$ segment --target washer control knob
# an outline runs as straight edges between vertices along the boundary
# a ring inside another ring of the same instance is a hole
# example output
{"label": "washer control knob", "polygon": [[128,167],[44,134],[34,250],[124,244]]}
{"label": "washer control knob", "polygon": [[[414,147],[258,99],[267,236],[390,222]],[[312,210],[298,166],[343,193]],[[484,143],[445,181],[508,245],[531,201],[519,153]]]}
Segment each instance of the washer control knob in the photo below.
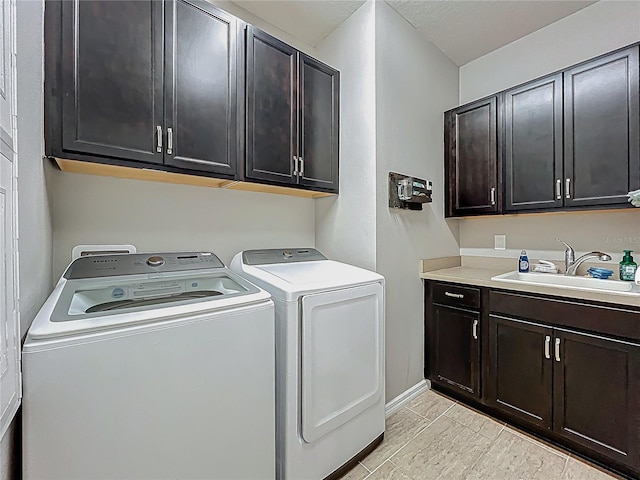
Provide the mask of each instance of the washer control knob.
{"label": "washer control knob", "polygon": [[151,256],[147,258],[147,263],[149,266],[156,267],[162,266],[165,262],[164,258],[160,256]]}
{"label": "washer control knob", "polygon": [[289,251],[283,251],[283,254],[284,258],[288,259],[293,257],[293,252]]}

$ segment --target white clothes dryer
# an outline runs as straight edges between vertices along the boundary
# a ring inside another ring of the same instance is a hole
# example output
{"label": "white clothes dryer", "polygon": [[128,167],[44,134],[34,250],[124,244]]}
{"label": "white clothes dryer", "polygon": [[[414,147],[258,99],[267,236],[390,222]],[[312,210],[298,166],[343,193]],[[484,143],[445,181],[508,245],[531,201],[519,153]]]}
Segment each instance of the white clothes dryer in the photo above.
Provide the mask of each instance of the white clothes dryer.
{"label": "white clothes dryer", "polygon": [[23,478],[27,480],[52,480],[271,479],[275,477],[274,307],[269,294],[225,268],[221,261],[212,253],[166,253],[158,254],[129,254],[82,257],[72,262],[31,325],[23,350]]}
{"label": "white clothes dryer", "polygon": [[251,250],[240,252],[231,262],[230,268],[272,294],[275,305],[276,319],[276,459],[277,478],[283,480],[321,480],[327,478],[338,478],[382,441],[385,425],[384,364],[384,278],[377,273],[328,259],[314,248]]}

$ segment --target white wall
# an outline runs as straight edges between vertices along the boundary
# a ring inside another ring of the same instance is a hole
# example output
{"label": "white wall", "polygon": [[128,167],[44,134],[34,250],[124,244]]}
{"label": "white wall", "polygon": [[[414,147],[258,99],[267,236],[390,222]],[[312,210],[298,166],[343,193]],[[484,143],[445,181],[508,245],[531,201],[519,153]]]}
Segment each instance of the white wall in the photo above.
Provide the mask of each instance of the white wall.
{"label": "white wall", "polygon": [[463,104],[525,82],[633,43],[640,41],[640,1],[603,0],[558,21],[460,67],[460,103]]}
{"label": "white wall", "polygon": [[52,251],[52,230],[48,195],[45,177],[52,170],[48,162],[43,161],[44,148],[43,123],[43,1],[20,2],[17,5],[17,90],[18,136],[19,257],[21,333],[23,337],[40,307],[52,289],[51,267]]}
{"label": "white wall", "polygon": [[[19,302],[21,337],[25,335],[33,319],[52,288],[51,268],[52,250],[52,232],[48,196],[45,180],[47,168],[42,159],[43,151],[43,5],[43,1],[18,1],[16,10],[17,70],[17,117],[18,183],[19,273],[20,297]],[[0,480],[16,479],[20,460],[19,455],[20,423],[17,416],[0,443]]]}
{"label": "white wall", "polygon": [[554,239],[558,238],[571,244],[577,252],[586,252],[594,250],[601,250],[616,257],[625,249],[638,249],[637,255],[640,259],[640,209],[631,210],[612,210],[605,212],[571,212],[551,214],[515,215],[460,220],[460,248],[475,248],[492,249],[494,245],[494,234],[507,234],[507,249],[524,250],[564,251],[564,247]]}
{"label": "white wall", "polygon": [[210,188],[56,172],[52,177],[53,201],[54,277],[59,277],[71,258],[71,249],[78,244],[134,244],[141,252],[160,251],[193,250],[214,251],[227,265],[235,253],[243,249],[314,246],[314,212],[312,199]]}
{"label": "white wall", "polygon": [[[444,221],[443,120],[443,112],[457,105],[458,96],[458,67],[431,43],[426,40],[385,2],[375,2],[376,94],[376,191],[376,270],[386,277],[386,364],[387,400],[392,399],[424,378],[424,346],[423,287],[418,275],[419,260],[459,254],[457,223]],[[408,211],[388,208],[388,171],[415,176],[433,181],[433,203],[424,205],[423,211]]]}
{"label": "white wall", "polygon": [[316,225],[316,247],[331,258],[374,270],[376,266],[376,229],[375,203],[376,189],[375,178],[376,166],[375,123],[376,113],[375,96],[374,7],[372,2],[367,2],[316,47],[316,57],[341,71],[340,123],[340,196],[315,200]]}
{"label": "white wall", "polygon": [[[460,68],[460,103],[465,103],[564,68],[604,53],[640,41],[640,1],[607,1],[599,2],[465,65]],[[615,254],[626,248],[637,248],[640,241],[640,208],[621,212],[612,211],[602,212],[527,215],[460,220],[460,247],[473,248],[493,248],[493,234],[507,234],[507,248],[546,250],[562,250],[555,241],[556,237],[567,241],[578,251],[588,251],[598,249]]]}

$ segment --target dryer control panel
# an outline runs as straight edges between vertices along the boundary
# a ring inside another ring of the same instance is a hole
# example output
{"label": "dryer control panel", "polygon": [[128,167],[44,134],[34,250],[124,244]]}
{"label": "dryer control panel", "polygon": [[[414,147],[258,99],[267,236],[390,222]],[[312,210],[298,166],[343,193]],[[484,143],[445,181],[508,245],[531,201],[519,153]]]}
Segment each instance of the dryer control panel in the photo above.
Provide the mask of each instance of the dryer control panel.
{"label": "dryer control panel", "polygon": [[252,250],[247,250],[242,253],[242,257],[244,265],[259,265],[284,263],[304,262],[322,260],[328,260],[325,256],[317,250],[312,248],[289,248],[287,249],[274,249]]}
{"label": "dryer control panel", "polygon": [[75,259],[65,272],[64,277],[69,280],[75,279],[96,278],[125,275],[146,274],[196,270],[218,268],[224,268],[224,265],[217,256],[209,252],[171,252],[169,253],[142,253],[86,256]]}

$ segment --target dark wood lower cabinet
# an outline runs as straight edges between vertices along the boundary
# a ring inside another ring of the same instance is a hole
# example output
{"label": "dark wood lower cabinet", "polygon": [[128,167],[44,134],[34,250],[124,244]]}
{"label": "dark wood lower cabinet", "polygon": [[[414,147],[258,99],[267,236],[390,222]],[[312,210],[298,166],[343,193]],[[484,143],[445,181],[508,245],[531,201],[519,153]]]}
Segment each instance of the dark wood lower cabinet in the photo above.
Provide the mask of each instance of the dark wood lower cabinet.
{"label": "dark wood lower cabinet", "polygon": [[[640,308],[455,284],[429,281],[425,283],[425,376],[431,380],[433,387],[560,446],[590,459],[616,472],[638,480],[640,475]],[[472,326],[476,320],[480,326],[477,340]]]}
{"label": "dark wood lower cabinet", "polygon": [[479,397],[479,366],[480,356],[479,327],[480,313],[439,305],[435,305],[433,309],[433,329],[435,337],[435,347],[432,351],[433,376],[435,381],[439,381],[468,395]]}
{"label": "dark wood lower cabinet", "polygon": [[550,354],[552,329],[541,325],[498,316],[490,315],[489,319],[490,365],[490,376],[488,380],[488,403],[534,425],[548,429],[552,427],[552,364]]}
{"label": "dark wood lower cabinet", "polygon": [[640,452],[639,424],[640,406],[640,346],[603,337],[558,329],[554,329],[554,335],[558,350],[554,354],[554,431],[572,441],[631,466],[639,466]]}

